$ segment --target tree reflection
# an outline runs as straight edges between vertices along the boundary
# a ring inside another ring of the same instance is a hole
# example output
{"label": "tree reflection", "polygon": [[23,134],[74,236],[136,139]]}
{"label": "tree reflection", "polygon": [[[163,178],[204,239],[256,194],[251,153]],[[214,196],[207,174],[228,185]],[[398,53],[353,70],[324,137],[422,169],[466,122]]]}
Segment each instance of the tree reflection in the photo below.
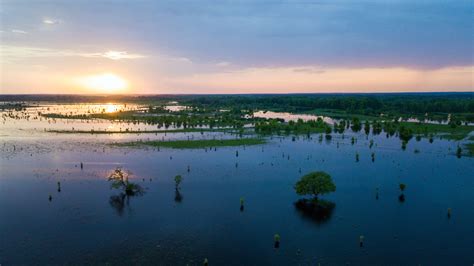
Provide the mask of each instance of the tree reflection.
{"label": "tree reflection", "polygon": [[180,203],[183,199],[183,197],[181,193],[180,192],[180,185],[183,179],[181,175],[178,175],[174,177],[175,183],[175,196],[174,201],[178,203]]}
{"label": "tree reflection", "polygon": [[122,170],[121,168],[116,168],[108,177],[108,181],[111,182],[111,188],[115,189],[120,190],[120,193],[115,195],[110,196],[109,200],[109,204],[116,210],[118,215],[122,216],[124,212],[126,207],[130,210],[130,198],[143,195],[144,191],[140,185],[134,183],[129,181],[129,177],[132,176],[131,172]]}
{"label": "tree reflection", "polygon": [[117,195],[110,196],[109,202],[113,209],[114,208],[116,210],[118,215],[121,216],[123,215],[125,207],[128,206],[129,206],[129,198],[126,194],[122,193],[121,193]]}
{"label": "tree reflection", "polygon": [[175,192],[175,199],[174,197],[175,202],[176,202],[180,203],[183,199],[183,198],[182,194],[181,194],[179,189],[176,189]]}
{"label": "tree reflection", "polygon": [[301,213],[303,217],[311,219],[314,222],[319,225],[327,222],[331,219],[333,211],[334,211],[336,204],[330,201],[325,200],[321,199],[300,199],[294,203],[297,210]]}

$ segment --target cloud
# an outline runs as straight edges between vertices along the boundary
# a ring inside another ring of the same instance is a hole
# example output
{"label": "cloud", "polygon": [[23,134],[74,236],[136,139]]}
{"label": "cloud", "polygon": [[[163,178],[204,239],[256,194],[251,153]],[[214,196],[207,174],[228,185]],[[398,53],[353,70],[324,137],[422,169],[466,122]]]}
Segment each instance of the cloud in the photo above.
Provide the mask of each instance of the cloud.
{"label": "cloud", "polygon": [[302,67],[300,68],[294,68],[293,71],[296,72],[306,73],[315,74],[320,74],[325,73],[325,70],[320,68],[312,67]]}
{"label": "cloud", "polygon": [[57,19],[48,18],[44,18],[42,22],[45,24],[50,25],[59,24],[61,21]]}
{"label": "cloud", "polygon": [[231,65],[231,64],[230,62],[222,61],[223,62],[219,62],[215,64],[217,67],[226,67]]}
{"label": "cloud", "polygon": [[125,51],[109,51],[102,53],[90,53],[79,51],[60,49],[56,49],[33,47],[18,46],[0,45],[0,53],[4,59],[8,60],[9,59],[33,58],[48,57],[74,57],[97,58],[104,58],[113,60],[132,59],[144,58],[146,56],[139,54],[130,54]]}
{"label": "cloud", "polygon": [[28,32],[21,30],[16,29],[12,29],[11,31],[12,33],[21,34],[28,34]]}
{"label": "cloud", "polygon": [[107,51],[107,52],[99,54],[96,55],[113,60],[132,59],[136,59],[145,57],[144,55],[138,54],[130,54],[125,51]]}
{"label": "cloud", "polygon": [[193,63],[192,60],[186,57],[170,57],[167,59],[172,60],[178,62],[185,63],[189,63],[189,64]]}

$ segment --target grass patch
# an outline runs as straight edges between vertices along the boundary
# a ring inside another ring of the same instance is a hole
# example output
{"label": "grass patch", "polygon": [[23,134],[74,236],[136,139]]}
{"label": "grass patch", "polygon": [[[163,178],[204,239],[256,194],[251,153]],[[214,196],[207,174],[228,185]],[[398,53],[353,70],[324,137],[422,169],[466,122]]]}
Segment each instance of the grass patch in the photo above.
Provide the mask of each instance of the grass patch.
{"label": "grass patch", "polygon": [[467,147],[468,152],[468,156],[469,156],[473,157],[474,155],[474,143],[469,143],[465,144],[466,149]]}
{"label": "grass patch", "polygon": [[401,122],[400,125],[402,125],[406,128],[412,130],[414,134],[426,135],[433,134],[440,134],[443,138],[455,140],[460,140],[466,138],[468,134],[474,130],[474,126],[467,126],[463,125],[454,127],[454,128],[449,125],[439,124],[421,123]]}
{"label": "grass patch", "polygon": [[146,146],[161,147],[179,149],[193,149],[213,147],[241,146],[246,145],[256,145],[265,144],[266,140],[263,138],[240,138],[238,139],[209,140],[185,140],[163,141],[142,141],[130,142],[114,143],[111,145],[122,147],[133,147]]}
{"label": "grass patch", "polygon": [[124,130],[120,131],[116,130],[47,130],[45,131],[51,133],[68,134],[139,134],[162,133],[176,133],[199,132],[224,132],[235,131],[235,129],[229,128],[204,129],[192,128],[188,128],[184,129],[179,129],[157,130]]}

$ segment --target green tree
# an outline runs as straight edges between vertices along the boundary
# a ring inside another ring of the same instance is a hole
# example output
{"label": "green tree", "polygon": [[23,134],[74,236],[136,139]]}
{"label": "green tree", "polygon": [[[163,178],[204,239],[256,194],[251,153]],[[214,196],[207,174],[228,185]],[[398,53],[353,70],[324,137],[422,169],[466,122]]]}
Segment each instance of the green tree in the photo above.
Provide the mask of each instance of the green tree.
{"label": "green tree", "polygon": [[404,183],[400,183],[399,186],[400,190],[403,192],[405,190],[406,186]]}
{"label": "green tree", "polygon": [[182,181],[182,177],[181,175],[177,175],[174,177],[176,189],[179,189],[179,186]]}
{"label": "green tree", "polygon": [[299,181],[296,183],[294,187],[298,195],[311,195],[317,200],[318,195],[334,192],[336,188],[335,184],[334,184],[330,175],[321,171],[316,172],[312,172],[301,177]]}
{"label": "green tree", "polygon": [[125,171],[120,168],[116,168],[108,177],[108,181],[112,181],[111,187],[117,189],[121,189],[125,191],[126,195],[133,196],[133,195],[142,193],[142,188],[138,185],[129,181],[129,177],[132,173]]}

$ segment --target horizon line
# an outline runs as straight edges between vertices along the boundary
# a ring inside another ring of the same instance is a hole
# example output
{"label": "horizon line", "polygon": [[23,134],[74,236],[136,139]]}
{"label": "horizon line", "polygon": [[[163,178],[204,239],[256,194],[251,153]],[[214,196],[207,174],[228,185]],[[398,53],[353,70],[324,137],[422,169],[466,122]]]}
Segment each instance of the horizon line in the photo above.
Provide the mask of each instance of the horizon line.
{"label": "horizon line", "polygon": [[93,96],[97,97],[104,96],[178,96],[201,95],[226,95],[230,96],[237,95],[314,95],[321,94],[326,95],[337,94],[341,95],[348,94],[363,94],[367,95],[374,94],[474,94],[474,91],[408,91],[386,92],[380,92],[291,92],[285,93],[287,92],[249,93],[165,93],[161,94],[157,93],[109,93],[111,94],[103,93],[92,94],[90,93],[0,93],[0,96]]}

